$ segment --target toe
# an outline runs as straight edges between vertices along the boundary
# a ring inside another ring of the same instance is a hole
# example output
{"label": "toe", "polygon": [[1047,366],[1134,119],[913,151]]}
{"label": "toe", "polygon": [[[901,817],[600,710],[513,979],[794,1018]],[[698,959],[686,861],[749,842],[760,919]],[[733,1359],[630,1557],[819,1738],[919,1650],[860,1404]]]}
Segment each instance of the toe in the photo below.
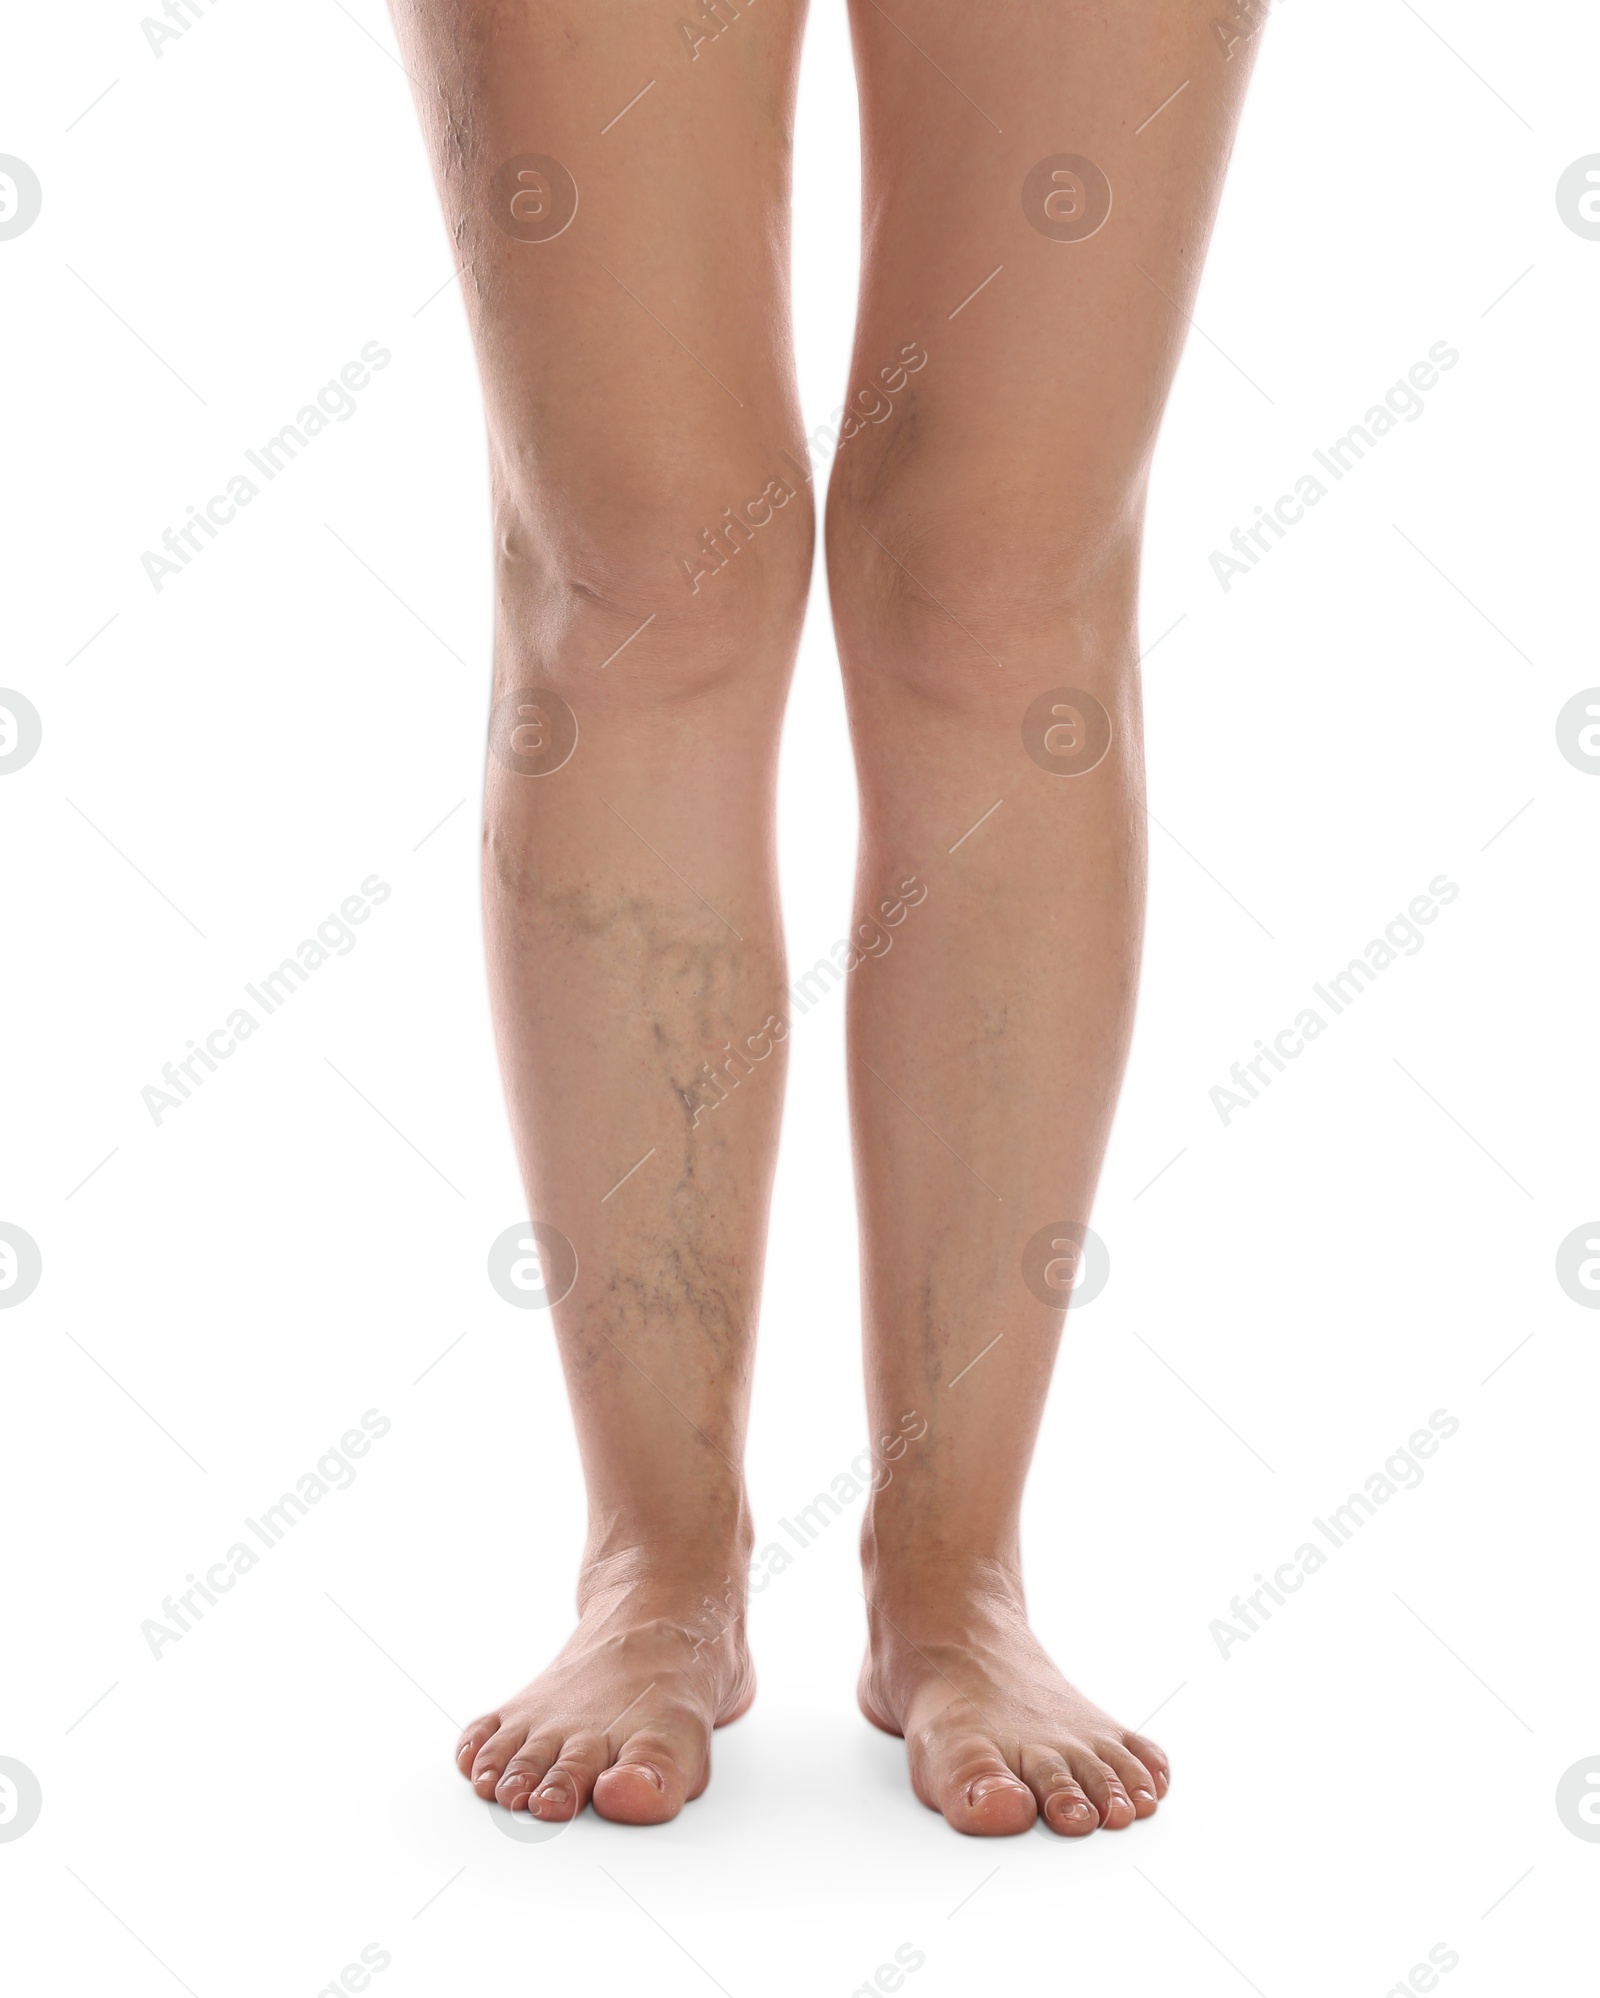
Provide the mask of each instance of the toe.
{"label": "toe", "polygon": [[667,1774],[662,1768],[658,1750],[648,1759],[619,1763],[602,1772],[593,1794],[596,1814],[616,1823],[642,1825],[664,1822],[677,1815],[683,1803],[682,1781],[669,1785]]}
{"label": "toe", "polygon": [[562,1736],[530,1734],[522,1746],[508,1762],[495,1788],[495,1801],[512,1810],[524,1807],[555,1761],[562,1745]]}
{"label": "toe", "polygon": [[658,1742],[647,1741],[636,1750],[630,1749],[618,1762],[602,1772],[593,1794],[597,1814],[614,1822],[640,1825],[664,1822],[678,1815],[687,1791],[681,1774]]}
{"label": "toe", "polygon": [[1099,1814],[1101,1826],[1108,1829],[1122,1829],[1133,1822],[1137,1813],[1118,1772],[1088,1747],[1069,1750],[1068,1761],[1074,1775]]}
{"label": "toe", "polygon": [[943,1766],[934,1786],[941,1810],[952,1828],[972,1836],[1009,1836],[1029,1831],[1038,1813],[1033,1793],[1004,1760],[994,1742],[980,1737],[968,1737],[951,1743],[942,1759]]}
{"label": "toe", "polygon": [[1170,1786],[1170,1765],[1164,1752],[1156,1743],[1134,1732],[1124,1730],[1122,1740],[1127,1750],[1141,1762],[1152,1778],[1157,1799],[1164,1797]]}
{"label": "toe", "polygon": [[1065,1836],[1082,1836],[1098,1829],[1099,1813],[1089,1801],[1064,1758],[1053,1750],[1025,1749],[1021,1758],[1023,1775],[1036,1797],[1040,1816],[1050,1830]]}
{"label": "toe", "polygon": [[1142,1818],[1152,1815],[1156,1811],[1158,1795],[1153,1775],[1137,1755],[1115,1740],[1099,1744],[1098,1751],[1102,1760],[1116,1772],[1138,1816]]}
{"label": "toe", "polygon": [[590,1799],[596,1780],[607,1761],[606,1740],[598,1734],[568,1736],[563,1744],[558,1758],[549,1766],[541,1782],[528,1801],[528,1809],[532,1815],[548,1820],[567,1820],[581,1812]]}
{"label": "toe", "polygon": [[689,1724],[675,1726],[669,1723],[640,1729],[625,1742],[614,1763],[600,1775],[593,1794],[596,1813],[619,1823],[648,1824],[663,1822],[677,1815],[686,1799],[700,1793],[709,1777],[709,1743],[704,1731]]}
{"label": "toe", "polygon": [[496,1712],[477,1719],[467,1727],[461,1736],[455,1752],[456,1765],[463,1776],[470,1776],[475,1759],[482,1746],[494,1735],[501,1723],[501,1716]]}
{"label": "toe", "polygon": [[492,1797],[505,1767],[522,1747],[528,1731],[526,1721],[505,1721],[479,1748],[471,1763],[471,1781],[476,1794],[485,1798]]}

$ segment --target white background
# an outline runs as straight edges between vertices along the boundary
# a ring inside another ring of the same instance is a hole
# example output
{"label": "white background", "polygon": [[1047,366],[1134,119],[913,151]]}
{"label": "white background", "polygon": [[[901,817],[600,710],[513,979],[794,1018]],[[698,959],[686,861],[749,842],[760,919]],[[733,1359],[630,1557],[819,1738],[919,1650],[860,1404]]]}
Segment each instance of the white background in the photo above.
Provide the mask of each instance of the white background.
{"label": "white background", "polygon": [[[1595,830],[1600,784],[1557,754],[1557,710],[1593,685],[1595,327],[1600,251],[1557,217],[1556,178],[1599,144],[1600,22],[1578,5],[1286,0],[1269,25],[1155,475],[1144,602],[1153,881],[1140,1025],[1095,1222],[1113,1256],[1107,1291],[1070,1324],[1026,1515],[1031,1600],[1046,1641],[1086,1690],[1167,1744],[1177,1781],[1158,1818],[1118,1837],[965,1841],[911,1798],[900,1748],[857,1716],[856,1515],[836,1523],[754,1602],[759,1701],[718,1743],[712,1789],[665,1830],[582,1821],[551,1844],[513,1843],[451,1768],[455,1726],[524,1681],[567,1631],[582,1512],[576,1462],[547,1320],[506,1307],[484,1276],[487,1244],[524,1213],[501,1111],[480,963],[475,854],[490,635],[485,471],[475,374],[407,87],[377,0],[220,0],[157,60],[130,4],[83,0],[10,18],[0,138],[43,182],[40,221],[0,249],[8,471],[0,496],[10,632],[2,673],[43,715],[41,753],[0,784],[7,982],[0,1215],[40,1243],[44,1280],[0,1325],[0,1500],[6,1527],[0,1749],[40,1778],[40,1821],[0,1851],[0,1973],[15,1991],[314,1995],[370,1942],[391,1953],[380,1996],[496,1989],[847,1997],[905,1942],[924,1952],[915,1998],[1070,1981],[1113,1993],[1385,1994],[1440,1941],[1459,1954],[1448,1996],[1589,1987],[1599,1853],[1557,1818],[1560,1774],[1600,1750],[1593,1557],[1599,1321],[1557,1286],[1556,1246],[1595,1215]],[[761,1543],[864,1446],[838,998],[797,1023],[749,1462]],[[796,175],[797,337],[808,428],[843,399],[856,261],[855,101],[841,8],[825,0],[808,29]],[[854,790],[820,582],[788,720],[782,779],[783,889],[797,967],[847,928]],[[158,1663],[139,1628],[370,1407],[393,1422],[350,1489],[333,1494]],[[394,356],[337,424],[158,595],[138,559],[372,339]],[[339,957],[157,1129],[139,1094],[372,872],[394,891]],[[1462,357],[1399,430],[1226,594],[1207,559],[1441,339]],[[1207,1095],[1442,871],[1460,898],[1262,1098],[1224,1128]],[[1440,1407],[1460,1432],[1269,1624],[1223,1660],[1208,1628]]]}

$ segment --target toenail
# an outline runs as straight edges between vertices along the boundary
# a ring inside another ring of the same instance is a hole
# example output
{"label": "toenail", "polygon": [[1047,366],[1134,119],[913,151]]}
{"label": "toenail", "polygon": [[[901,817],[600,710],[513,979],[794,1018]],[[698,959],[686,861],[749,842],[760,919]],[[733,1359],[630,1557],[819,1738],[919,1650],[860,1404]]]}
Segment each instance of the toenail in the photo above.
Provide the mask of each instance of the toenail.
{"label": "toenail", "polygon": [[1005,1791],[1013,1791],[1021,1787],[1013,1779],[998,1775],[991,1775],[977,1780],[969,1787],[968,1796],[970,1802],[976,1804],[995,1794]]}
{"label": "toenail", "polygon": [[1135,1790],[1132,1794],[1135,1801],[1155,1802],[1155,1798],[1152,1791],[1143,1788]]}
{"label": "toenail", "polygon": [[641,1763],[636,1763],[623,1766],[637,1771],[644,1776],[659,1789],[664,1790],[664,1780],[660,1772],[652,1765]]}

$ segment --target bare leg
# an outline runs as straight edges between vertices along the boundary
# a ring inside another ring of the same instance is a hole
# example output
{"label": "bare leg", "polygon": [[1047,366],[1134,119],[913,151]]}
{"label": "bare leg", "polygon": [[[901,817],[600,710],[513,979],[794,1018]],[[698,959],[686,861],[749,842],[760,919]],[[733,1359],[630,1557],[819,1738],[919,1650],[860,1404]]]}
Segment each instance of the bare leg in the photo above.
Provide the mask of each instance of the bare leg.
{"label": "bare leg", "polygon": [[[1018,1550],[1019,1505],[1060,1333],[1075,1244],[1066,1225],[1087,1223],[1131,1031],[1141,934],[1145,851],[1136,626],[1139,541],[1147,469],[1208,236],[1250,57],[1244,44],[1226,56],[1202,0],[1110,8],[1027,0],[990,24],[953,0],[924,0],[907,26],[928,62],[869,0],[854,0],[866,136],[866,266],[853,381],[888,391],[857,404],[871,419],[839,449],[829,502],[828,556],[864,804],[857,913],[869,922],[912,874],[927,898],[895,921],[894,947],[851,980],[851,1081],[863,1223],[868,1386],[874,1436],[895,1436],[907,1410],[925,1412],[930,1427],[873,1501],[864,1534],[871,1644],[860,1691],[870,1719],[906,1736],[916,1793],[966,1832],[1024,1831],[1041,1811],[1064,1834],[1124,1825],[1153,1810],[1168,1781],[1165,1757],[1070,1688],[1027,1627]],[[896,362],[916,365],[896,392]]]}
{"label": "bare leg", "polygon": [[[764,1232],[783,1079],[784,978],[771,838],[775,753],[814,540],[809,488],[779,454],[800,436],[787,333],[788,126],[802,13],[797,0],[764,0],[759,23],[692,63],[668,3],[607,15],[574,0],[395,0],[395,14],[464,278],[484,387],[493,482],[498,617],[484,852],[484,900],[491,988],[506,1091],[532,1214],[573,1244],[578,1280],[554,1314],[591,1500],[576,1634],[550,1670],[467,1728],[457,1758],[481,1795],[563,1819],[592,1799],[606,1816],[644,1823],[670,1817],[707,1782],[711,1727],[741,1713],[753,1691],[743,1629],[750,1526],[740,1470]],[[654,65],[662,80],[616,123]]]}

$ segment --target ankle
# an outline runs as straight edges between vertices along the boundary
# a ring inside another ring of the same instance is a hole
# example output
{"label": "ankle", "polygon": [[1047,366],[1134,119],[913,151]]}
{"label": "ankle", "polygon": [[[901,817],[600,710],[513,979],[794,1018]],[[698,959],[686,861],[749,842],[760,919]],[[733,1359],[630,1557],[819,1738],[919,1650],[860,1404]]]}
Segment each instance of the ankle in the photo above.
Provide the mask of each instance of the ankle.
{"label": "ankle", "polygon": [[742,1617],[754,1533],[742,1522],[734,1532],[675,1536],[609,1534],[603,1542],[590,1541],[580,1566],[577,1596],[580,1613],[599,1599],[633,1597],[661,1604],[685,1601],[696,1605],[704,1598],[737,1605]]}
{"label": "ankle", "polygon": [[648,1634],[669,1644],[668,1656],[686,1657],[691,1665],[710,1673],[722,1703],[739,1698],[748,1685],[750,1665],[747,1631],[747,1557],[730,1562],[707,1555],[696,1559],[681,1542],[662,1548],[646,1544],[616,1549],[584,1563],[576,1597],[581,1622],[616,1636]]}
{"label": "ankle", "polygon": [[1024,1597],[1019,1551],[1015,1535],[979,1542],[913,1520],[885,1521],[869,1513],[863,1525],[861,1549],[865,1588],[870,1603],[882,1603],[893,1613],[894,1605],[912,1606],[950,1598],[984,1596],[1021,1606]]}

